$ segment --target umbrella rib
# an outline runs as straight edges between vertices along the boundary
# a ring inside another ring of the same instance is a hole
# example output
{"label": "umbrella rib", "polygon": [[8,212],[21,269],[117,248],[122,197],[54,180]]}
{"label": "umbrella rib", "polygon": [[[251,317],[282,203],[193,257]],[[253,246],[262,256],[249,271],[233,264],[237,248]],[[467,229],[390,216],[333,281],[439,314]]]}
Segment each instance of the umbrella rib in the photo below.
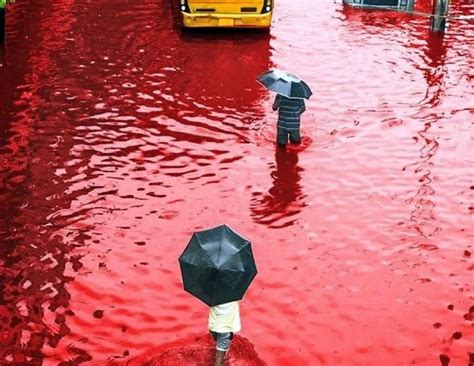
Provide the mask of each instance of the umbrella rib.
{"label": "umbrella rib", "polygon": [[234,286],[232,286],[231,282],[230,284],[227,278],[225,277],[224,276],[223,281],[227,286],[229,288],[233,290],[234,291],[236,290]]}
{"label": "umbrella rib", "polygon": [[221,239],[218,252],[216,268],[217,266],[218,270],[220,266],[219,265],[221,255],[221,251],[225,234],[227,228],[224,224],[224,229],[222,231]]}
{"label": "umbrella rib", "polygon": [[[260,75],[257,79],[261,84],[269,90],[283,95],[290,99],[308,99],[313,94],[306,82],[295,75],[276,69],[272,69]],[[289,84],[289,93],[285,92],[283,89],[282,84]],[[301,94],[295,92],[300,89]],[[295,87],[298,85],[299,89]]]}
{"label": "umbrella rib", "polygon": [[217,266],[212,259],[212,258],[203,247],[203,244],[199,238],[198,234],[197,236],[196,234],[197,241],[199,242],[199,246],[202,252],[206,253],[205,254],[209,259],[211,263],[217,267]]}
{"label": "umbrella rib", "polygon": [[[251,243],[247,241],[247,245],[246,245],[241,248],[229,258],[223,263],[222,264],[221,268],[229,261],[232,259],[233,259],[233,257],[237,255],[243,250]],[[233,271],[236,272],[242,272],[240,271]],[[225,270],[227,270],[226,268]],[[230,269],[229,271],[231,271]]]}

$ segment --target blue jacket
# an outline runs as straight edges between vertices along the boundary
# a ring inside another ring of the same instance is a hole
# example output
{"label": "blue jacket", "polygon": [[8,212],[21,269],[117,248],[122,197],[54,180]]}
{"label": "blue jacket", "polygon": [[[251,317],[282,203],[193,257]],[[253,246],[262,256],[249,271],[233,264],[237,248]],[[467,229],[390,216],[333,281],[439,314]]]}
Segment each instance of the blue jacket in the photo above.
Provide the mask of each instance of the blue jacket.
{"label": "blue jacket", "polygon": [[279,109],[279,116],[278,120],[277,127],[281,129],[285,129],[289,132],[301,129],[300,128],[300,115],[306,110],[304,100],[302,99],[294,99],[278,94],[275,99],[273,106],[273,110]]}

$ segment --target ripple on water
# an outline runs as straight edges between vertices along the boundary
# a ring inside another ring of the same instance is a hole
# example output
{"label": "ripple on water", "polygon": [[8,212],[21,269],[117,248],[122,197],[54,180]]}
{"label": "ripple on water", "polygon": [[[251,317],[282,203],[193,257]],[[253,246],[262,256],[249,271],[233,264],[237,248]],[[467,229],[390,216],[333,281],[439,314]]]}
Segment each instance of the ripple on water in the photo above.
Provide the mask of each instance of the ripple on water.
{"label": "ripple on water", "polygon": [[[139,355],[169,357],[165,347],[178,347],[184,356],[192,343],[210,349],[206,340],[195,341],[196,334],[205,332],[207,309],[182,290],[177,260],[193,231],[226,222],[251,239],[260,272],[242,303],[243,333],[255,347],[254,359],[261,358],[270,365],[325,364],[467,364],[472,341],[471,254],[472,142],[472,107],[469,103],[473,32],[467,20],[453,20],[445,36],[428,34],[428,19],[379,11],[362,11],[328,1],[278,2],[271,32],[181,32],[176,26],[176,9],[168,2],[119,3],[66,1],[52,4],[19,0],[9,10],[7,37],[9,52],[0,55],[2,110],[0,117],[0,239],[0,277],[6,301],[0,303],[0,320],[6,346],[0,350],[0,364],[10,365],[26,357],[43,354],[45,364],[129,361]],[[272,96],[256,82],[257,75],[272,67],[284,68],[304,78],[314,90],[302,119],[303,145],[276,150],[276,113],[271,111]],[[474,15],[474,4],[452,0],[453,15]],[[419,0],[417,9],[429,12],[429,1]]]}

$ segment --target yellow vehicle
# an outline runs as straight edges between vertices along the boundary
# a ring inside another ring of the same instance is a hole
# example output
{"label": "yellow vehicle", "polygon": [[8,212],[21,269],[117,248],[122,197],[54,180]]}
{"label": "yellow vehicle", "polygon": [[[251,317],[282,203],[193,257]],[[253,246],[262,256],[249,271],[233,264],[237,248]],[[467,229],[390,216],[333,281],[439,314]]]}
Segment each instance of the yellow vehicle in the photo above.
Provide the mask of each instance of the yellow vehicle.
{"label": "yellow vehicle", "polygon": [[273,0],[180,0],[180,9],[182,14],[184,27],[238,27],[261,28],[266,28],[270,27],[273,8]]}

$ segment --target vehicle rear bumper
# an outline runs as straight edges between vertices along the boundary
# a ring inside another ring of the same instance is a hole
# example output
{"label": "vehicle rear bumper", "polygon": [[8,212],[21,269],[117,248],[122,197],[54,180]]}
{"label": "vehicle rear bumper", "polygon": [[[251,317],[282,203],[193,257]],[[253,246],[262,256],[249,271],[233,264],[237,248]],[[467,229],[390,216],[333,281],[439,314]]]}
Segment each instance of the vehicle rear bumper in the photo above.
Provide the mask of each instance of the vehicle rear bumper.
{"label": "vehicle rear bumper", "polygon": [[266,28],[270,27],[272,17],[271,13],[261,14],[209,14],[211,13],[200,14],[188,13],[182,12],[183,20],[183,25],[186,27],[238,27],[261,28]]}

